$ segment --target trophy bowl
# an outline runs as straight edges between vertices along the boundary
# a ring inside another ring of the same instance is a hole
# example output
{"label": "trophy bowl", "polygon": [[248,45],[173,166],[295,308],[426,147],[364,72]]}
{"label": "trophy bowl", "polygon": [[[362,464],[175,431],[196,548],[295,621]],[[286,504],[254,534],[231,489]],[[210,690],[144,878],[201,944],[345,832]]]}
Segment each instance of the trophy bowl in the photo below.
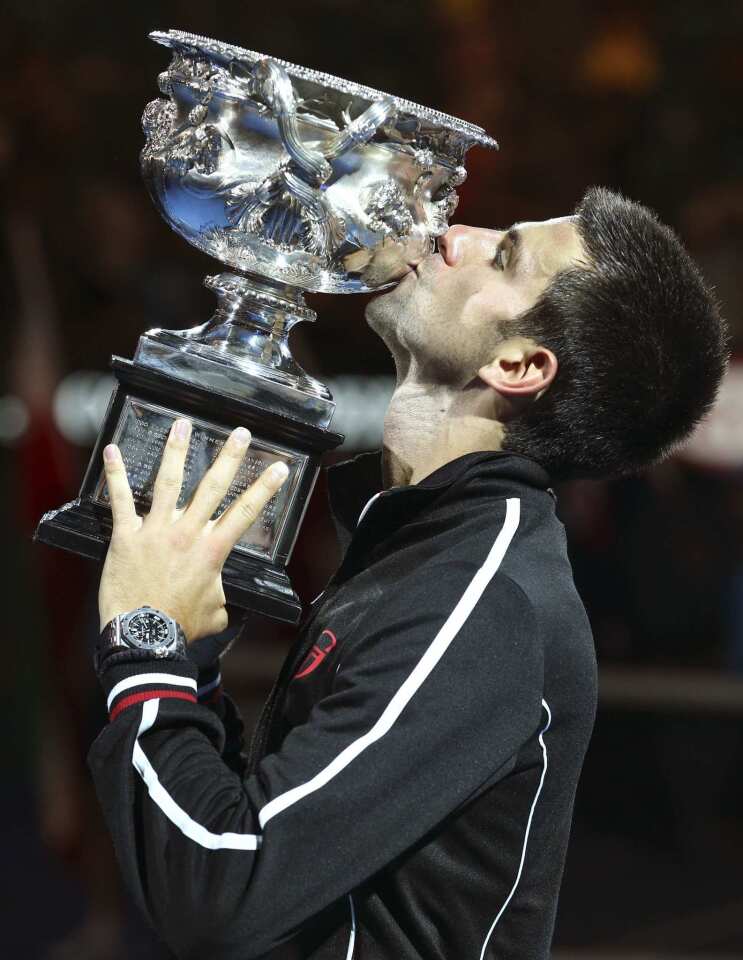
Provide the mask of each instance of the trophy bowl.
{"label": "trophy bowl", "polygon": [[431,252],[433,239],[445,232],[457,202],[456,188],[465,180],[464,155],[471,145],[498,146],[481,128],[414,103],[345,80],[213,40],[176,31],[151,33],[151,38],[175,51],[171,65],[158,79],[165,98],[152,101],[145,110],[143,124],[147,141],[141,156],[143,174],[153,200],[169,224],[195,246],[237,270],[307,290],[334,293],[370,292],[401,278],[409,264]]}
{"label": "trophy bowl", "polygon": [[193,245],[231,268],[204,281],[219,301],[214,315],[205,323],[179,330],[150,329],[140,337],[133,360],[115,356],[111,363],[117,382],[77,500],[44,514],[35,533],[39,541],[102,560],[111,534],[111,515],[101,457],[105,444],[119,444],[138,512],[147,513],[165,440],[173,420],[187,415],[194,423],[179,507],[188,500],[234,426],[246,425],[253,434],[251,449],[217,513],[221,513],[270,464],[281,458],[289,467],[289,478],[224,564],[222,579],[228,603],[289,622],[297,622],[302,608],[285,571],[325,452],[344,440],[330,429],[335,404],[327,387],[301,369],[292,356],[288,336],[297,322],[316,319],[303,300],[304,291],[335,293],[370,292],[391,285],[433,249],[435,238],[446,232],[464,176],[464,155],[472,145],[498,146],[481,128],[425,107],[345,80],[190,33],[152,32],[151,38],[172,50],[171,66],[158,77],[161,96],[144,108],[141,168],[150,196],[168,224]]}

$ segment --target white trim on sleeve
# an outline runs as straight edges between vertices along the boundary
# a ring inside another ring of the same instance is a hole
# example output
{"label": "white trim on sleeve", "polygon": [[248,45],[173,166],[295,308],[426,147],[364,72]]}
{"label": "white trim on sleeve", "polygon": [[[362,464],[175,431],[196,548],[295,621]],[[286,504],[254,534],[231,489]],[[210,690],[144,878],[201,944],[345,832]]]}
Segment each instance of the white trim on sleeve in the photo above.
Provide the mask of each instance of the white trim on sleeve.
{"label": "white trim on sleeve", "polygon": [[232,833],[214,834],[196,822],[181,808],[164,788],[139,743],[139,738],[150,729],[156,721],[159,705],[158,698],[144,702],[142,709],[142,717],[135,742],[132,759],[133,765],[142,778],[153,801],[170,821],[187,837],[202,846],[211,850],[226,849],[256,851],[261,843],[261,835]]}
{"label": "white trim on sleeve", "polygon": [[153,673],[151,674],[134,674],[118,682],[110,691],[107,701],[107,708],[109,712],[114,699],[123,692],[133,687],[154,684],[170,686],[179,686],[190,687],[195,693],[197,688],[196,679],[167,673]]}

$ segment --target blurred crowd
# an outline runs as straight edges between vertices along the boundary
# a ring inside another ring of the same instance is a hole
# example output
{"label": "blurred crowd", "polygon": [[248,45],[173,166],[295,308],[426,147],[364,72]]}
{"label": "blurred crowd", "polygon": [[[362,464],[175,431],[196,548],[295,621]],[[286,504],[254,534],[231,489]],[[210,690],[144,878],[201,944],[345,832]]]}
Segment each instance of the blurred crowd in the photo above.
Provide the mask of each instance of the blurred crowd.
{"label": "blurred crowd", "polygon": [[[9,681],[2,709],[9,730],[3,760],[19,785],[5,800],[10,822],[25,823],[39,851],[56,851],[53,868],[43,852],[33,855],[55,919],[47,929],[53,957],[108,958],[121,948],[121,900],[84,768],[85,752],[103,717],[84,647],[97,628],[95,565],[29,542],[40,513],[75,497],[91,451],[59,431],[54,394],[63,377],[77,370],[106,370],[111,353],[132,357],[138,334],[153,326],[180,328],[203,322],[214,307],[200,281],[216,264],[193,250],[161,221],[138,178],[139,117],[168,61],[167,52],[146,40],[149,29],[176,27],[227,40],[388,90],[479,123],[501,142],[499,154],[473,149],[455,221],[494,226],[569,213],[589,184],[604,183],[654,208],[685,239],[719,298],[733,336],[733,362],[721,405],[684,451],[641,477],[565,485],[558,490],[559,511],[568,531],[577,584],[590,614],[601,665],[683,668],[734,677],[743,673],[743,383],[737,358],[743,347],[743,276],[738,263],[743,235],[743,134],[739,105],[743,96],[743,2],[700,4],[694,0],[505,3],[491,0],[378,0],[373,5],[339,0],[285,0],[277,5],[161,0],[109,9],[85,0],[6,0],[0,43],[0,291],[5,347],[0,353],[0,413],[15,418],[0,447],[0,486],[6,533],[5,660]],[[318,378],[391,375],[390,359],[363,322],[364,297],[316,296],[320,322],[293,335],[295,355]],[[290,569],[304,601],[320,591],[338,556],[319,485]],[[250,716],[291,632],[259,622],[250,642],[265,655],[265,676],[249,677],[237,656],[233,679]],[[74,866],[76,894],[59,894],[71,874],[56,872],[64,862]],[[22,855],[23,833],[10,837],[10,850]]]}

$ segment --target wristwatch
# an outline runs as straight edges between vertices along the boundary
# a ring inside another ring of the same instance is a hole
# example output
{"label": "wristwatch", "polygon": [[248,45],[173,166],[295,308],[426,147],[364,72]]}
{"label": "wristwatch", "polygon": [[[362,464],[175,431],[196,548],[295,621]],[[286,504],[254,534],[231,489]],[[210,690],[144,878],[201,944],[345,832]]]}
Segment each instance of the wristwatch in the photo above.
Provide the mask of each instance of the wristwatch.
{"label": "wristwatch", "polygon": [[124,614],[117,615],[103,629],[97,642],[94,655],[94,668],[99,675],[104,665],[120,660],[173,659],[187,659],[185,633],[177,622],[162,611],[149,606],[143,606]]}

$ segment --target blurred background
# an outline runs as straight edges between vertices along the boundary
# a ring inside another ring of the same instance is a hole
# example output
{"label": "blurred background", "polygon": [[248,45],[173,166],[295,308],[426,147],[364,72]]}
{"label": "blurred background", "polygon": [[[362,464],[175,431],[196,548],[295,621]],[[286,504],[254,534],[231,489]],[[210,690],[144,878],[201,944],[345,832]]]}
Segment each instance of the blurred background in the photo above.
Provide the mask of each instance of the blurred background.
{"label": "blurred background", "polygon": [[[97,565],[30,542],[39,515],[76,496],[111,388],[109,355],[133,356],[138,335],[150,327],[189,327],[210,317],[214,301],[200,281],[218,266],[168,229],[149,202],[138,173],[139,118],[170,55],[146,39],[149,29],[177,27],[257,49],[399,94],[483,125],[502,143],[500,154],[473,149],[455,221],[494,226],[569,213],[589,184],[607,184],[650,206],[681,233],[716,290],[733,332],[734,359],[716,410],[677,457],[637,479],[561,486],[558,510],[568,530],[576,578],[594,628],[600,666],[600,709],[579,792],[555,940],[555,957],[742,957],[743,953],[743,371],[743,273],[739,265],[743,224],[743,3],[688,0],[498,3],[481,0],[285,0],[272,4],[178,0],[108,5],[77,0],[5,0],[0,43],[0,295],[4,324],[0,368],[0,509],[5,532],[2,609],[4,624],[0,815],[5,855],[0,902],[5,956],[74,960],[169,956],[137,920],[123,896],[84,765],[88,746],[106,719],[85,648],[97,629]],[[320,321],[293,333],[294,352],[306,370],[330,384],[338,402],[337,428],[348,435],[341,456],[376,447],[392,375],[391,359],[364,324],[364,297],[315,296]],[[257,620],[227,663],[228,684],[252,723],[294,631]],[[290,567],[294,583],[306,602],[322,589],[338,557],[320,483]]]}

